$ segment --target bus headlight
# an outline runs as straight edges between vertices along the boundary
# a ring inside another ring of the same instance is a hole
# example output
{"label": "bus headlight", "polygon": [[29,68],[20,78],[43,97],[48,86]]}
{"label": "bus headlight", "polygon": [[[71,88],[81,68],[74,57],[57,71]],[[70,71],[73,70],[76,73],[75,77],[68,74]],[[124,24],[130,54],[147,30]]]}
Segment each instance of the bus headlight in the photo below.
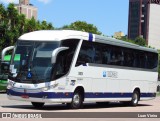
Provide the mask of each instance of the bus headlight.
{"label": "bus headlight", "polygon": [[49,86],[41,88],[41,91],[48,91],[49,89],[53,89],[57,87],[58,85],[58,83],[50,86]]}
{"label": "bus headlight", "polygon": [[9,83],[7,86],[7,89],[11,89],[12,87]]}
{"label": "bus headlight", "polygon": [[42,92],[47,91],[51,88],[47,87],[43,87],[45,88],[41,88],[41,90]]}

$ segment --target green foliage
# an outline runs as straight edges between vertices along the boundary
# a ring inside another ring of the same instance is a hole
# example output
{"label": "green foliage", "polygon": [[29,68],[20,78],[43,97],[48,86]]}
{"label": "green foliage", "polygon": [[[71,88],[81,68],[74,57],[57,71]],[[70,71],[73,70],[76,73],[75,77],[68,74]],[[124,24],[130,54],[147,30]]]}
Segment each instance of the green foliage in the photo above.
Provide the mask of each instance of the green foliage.
{"label": "green foliage", "polygon": [[146,46],[146,40],[145,39],[141,37],[137,37],[136,39],[135,37],[135,43],[141,46]]}
{"label": "green foliage", "polygon": [[92,24],[88,24],[87,22],[83,21],[76,21],[76,22],[69,24],[71,25],[66,25],[61,28],[62,29],[76,30],[81,31],[88,32],[100,35],[103,34],[99,31],[98,31],[97,27]]}
{"label": "green foliage", "polygon": [[121,40],[135,44],[136,44],[134,40],[129,39],[125,36],[123,37],[121,37],[120,40]]}
{"label": "green foliage", "polygon": [[25,33],[30,32],[37,30],[36,20],[35,20],[33,16],[31,19],[26,20],[24,29],[25,31]]}
{"label": "green foliage", "polygon": [[[3,4],[0,4],[0,51],[4,48],[8,46],[14,45],[18,38],[20,36],[25,33],[34,31],[39,30],[53,30],[54,28],[52,24],[45,21],[39,22],[41,21],[36,21],[33,17],[30,19],[26,19],[25,15],[21,14],[18,13],[17,8],[16,10],[14,4],[9,4],[7,8],[5,8]],[[69,25],[64,26],[60,29],[66,29],[77,30],[81,31],[90,32],[96,34],[100,34],[102,33],[98,31],[97,27],[92,24],[89,24],[83,21],[77,21],[73,23],[72,23]]]}
{"label": "green foliage", "polygon": [[15,45],[13,44],[17,41],[18,37],[25,33],[37,30],[46,29],[54,29],[54,28],[51,23],[48,23],[45,21],[40,22],[35,20],[34,18],[28,19],[26,19],[25,15],[21,14],[18,14],[18,12],[15,8],[14,4],[9,4],[7,8],[5,8],[3,4],[0,4],[0,51],[4,48],[8,46]]}
{"label": "green foliage", "polygon": [[124,36],[125,37],[120,38],[121,40],[135,44],[142,46],[146,46],[146,40],[141,37],[134,38],[136,39],[134,40],[128,39],[128,38]]}

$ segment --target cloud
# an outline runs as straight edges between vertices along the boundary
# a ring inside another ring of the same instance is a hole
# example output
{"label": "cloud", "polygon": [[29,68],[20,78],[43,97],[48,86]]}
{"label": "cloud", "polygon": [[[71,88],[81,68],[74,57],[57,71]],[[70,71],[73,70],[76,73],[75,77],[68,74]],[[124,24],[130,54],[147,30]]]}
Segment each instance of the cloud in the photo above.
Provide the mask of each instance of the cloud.
{"label": "cloud", "polygon": [[5,4],[14,3],[19,3],[19,0],[0,0],[0,4],[1,2]]}
{"label": "cloud", "polygon": [[52,0],[38,0],[38,1],[43,3],[46,4],[50,3]]}

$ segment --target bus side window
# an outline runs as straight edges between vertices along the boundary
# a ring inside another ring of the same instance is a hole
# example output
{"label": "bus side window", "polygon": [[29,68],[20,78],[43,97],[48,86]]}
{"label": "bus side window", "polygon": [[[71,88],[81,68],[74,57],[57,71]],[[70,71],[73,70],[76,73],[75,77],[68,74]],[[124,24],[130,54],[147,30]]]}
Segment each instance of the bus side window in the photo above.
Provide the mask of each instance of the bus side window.
{"label": "bus side window", "polygon": [[112,47],[111,51],[110,52],[110,57],[111,57],[108,63],[110,65],[122,66],[123,64],[123,58],[122,49],[118,47],[114,47],[116,46]]}
{"label": "bus side window", "polygon": [[158,55],[156,54],[151,53],[147,53],[147,57],[148,67],[146,68],[151,69],[157,68],[158,63],[157,59],[158,61]]}
{"label": "bus side window", "polygon": [[54,79],[56,79],[64,75],[65,75],[65,59],[64,59],[66,56],[66,51],[63,51],[58,54],[56,63],[54,68],[55,70],[53,75],[55,76]]}
{"label": "bus side window", "polygon": [[61,46],[65,47],[69,47],[69,49],[65,51],[65,55],[61,55],[63,56],[64,64],[64,69],[66,74],[69,70],[73,59],[74,54],[78,44],[79,40],[71,39],[67,39],[69,40],[65,40],[63,41]]}
{"label": "bus side window", "polygon": [[57,79],[63,76],[68,73],[69,70],[71,66],[74,54],[76,49],[79,42],[79,40],[75,39],[69,39],[67,40],[63,40],[61,44],[62,47],[69,47],[69,49],[61,52],[58,54],[56,62],[55,67],[53,67],[52,72],[52,79]]}
{"label": "bus side window", "polygon": [[140,60],[140,68],[145,68],[146,58],[146,56],[144,52],[140,52],[139,56]]}
{"label": "bus side window", "polygon": [[135,53],[134,51],[133,56],[133,67],[138,68],[139,66],[139,57],[136,51]]}
{"label": "bus side window", "polygon": [[110,51],[108,47],[106,46],[105,45],[102,49],[102,64],[108,64],[111,58],[110,57]]}
{"label": "bus side window", "polygon": [[84,40],[81,47],[78,57],[77,61],[76,66],[83,65],[85,65],[87,63],[93,63],[94,62],[94,58],[95,52],[93,49],[93,48],[92,44],[89,44],[88,42]]}
{"label": "bus side window", "polygon": [[133,50],[125,49],[124,52],[124,66],[129,67],[133,67],[135,63],[134,64],[134,60],[135,62],[134,55],[133,51],[134,52]]}
{"label": "bus side window", "polygon": [[98,64],[102,64],[102,60],[101,49],[101,45],[99,44],[94,44],[94,50],[93,50],[95,54],[94,55],[94,63]]}

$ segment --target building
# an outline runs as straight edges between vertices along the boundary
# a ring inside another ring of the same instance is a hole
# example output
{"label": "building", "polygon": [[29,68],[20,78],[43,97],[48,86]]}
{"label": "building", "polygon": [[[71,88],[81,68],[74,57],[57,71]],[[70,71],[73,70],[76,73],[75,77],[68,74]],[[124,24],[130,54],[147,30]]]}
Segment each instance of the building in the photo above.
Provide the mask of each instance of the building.
{"label": "building", "polygon": [[29,5],[29,0],[19,0],[19,4],[28,5]]}
{"label": "building", "polygon": [[19,4],[16,4],[15,7],[18,11],[20,14],[24,14],[25,15],[27,19],[31,19],[33,16],[37,21],[37,15],[38,9],[34,6],[32,4],[31,5],[29,0],[28,0],[19,0]]}
{"label": "building", "polygon": [[146,41],[147,45],[153,47],[157,49],[160,49],[160,4],[153,3],[153,1],[151,0],[129,0],[129,11],[128,34],[128,38],[130,39],[134,39],[139,36],[144,38]]}
{"label": "building", "polygon": [[125,36],[123,32],[119,31],[120,32],[115,32],[113,37],[116,38],[120,39],[120,38]]}

